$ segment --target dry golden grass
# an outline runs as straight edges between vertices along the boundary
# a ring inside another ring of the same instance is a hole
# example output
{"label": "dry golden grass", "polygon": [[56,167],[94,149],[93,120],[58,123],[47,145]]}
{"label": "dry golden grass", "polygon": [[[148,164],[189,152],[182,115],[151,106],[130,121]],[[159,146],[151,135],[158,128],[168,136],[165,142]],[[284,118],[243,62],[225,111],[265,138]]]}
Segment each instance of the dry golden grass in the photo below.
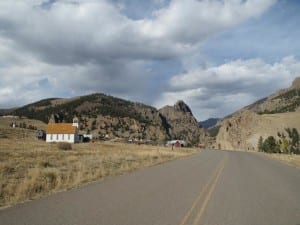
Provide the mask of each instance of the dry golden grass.
{"label": "dry golden grass", "polygon": [[295,166],[299,168],[300,168],[300,155],[295,155],[279,154],[265,154],[271,156],[273,158],[277,159],[290,165]]}
{"label": "dry golden grass", "polygon": [[0,206],[6,206],[47,195],[54,192],[65,190],[93,181],[109,176],[120,174],[140,168],[157,164],[194,153],[196,150],[188,150],[180,149],[173,151],[169,148],[153,146],[100,142],[72,145],[72,150],[65,151],[59,150],[57,144],[49,144],[42,141],[34,140],[34,131],[0,127],[0,154]]}

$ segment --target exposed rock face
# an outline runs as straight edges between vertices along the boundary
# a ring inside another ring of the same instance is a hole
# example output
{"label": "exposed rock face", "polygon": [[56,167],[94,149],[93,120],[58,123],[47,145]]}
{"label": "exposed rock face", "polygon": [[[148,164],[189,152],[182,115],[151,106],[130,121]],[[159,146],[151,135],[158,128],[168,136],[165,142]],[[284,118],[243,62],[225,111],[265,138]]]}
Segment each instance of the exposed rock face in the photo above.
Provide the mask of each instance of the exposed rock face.
{"label": "exposed rock face", "polygon": [[221,122],[221,127],[217,136],[216,141],[216,148],[222,149],[235,150],[247,150],[258,151],[258,141],[261,136],[264,140],[269,136],[273,136],[276,138],[278,133],[285,132],[285,128],[295,128],[300,130],[300,112],[294,112],[275,114],[271,114],[259,115],[253,112],[246,110],[239,112],[235,114],[230,118],[226,119]]}
{"label": "exposed rock face", "polygon": [[300,105],[300,78],[297,78],[291,87],[287,89],[281,90],[267,98],[261,100],[233,114],[229,117],[220,122],[220,129],[216,139],[216,148],[223,149],[238,150],[236,149],[247,150],[258,150],[257,146],[260,135],[265,139],[269,136],[277,137],[277,132],[284,132],[286,128],[295,128],[300,130],[300,113],[299,109]]}
{"label": "exposed rock face", "polygon": [[205,130],[201,129],[196,119],[193,115],[191,110],[183,101],[179,101],[173,106],[166,106],[159,110],[162,116],[165,117],[169,125],[168,133],[172,139],[180,139],[184,140],[189,143],[194,145],[200,143],[198,142],[204,143],[206,134]]}
{"label": "exposed rock face", "polygon": [[253,131],[253,127],[261,122],[259,116],[255,113],[247,110],[236,113],[232,117],[221,122],[221,126],[218,134],[216,140],[218,150],[219,149],[237,150],[240,149],[255,150],[255,145],[248,143],[247,139],[251,136]]}
{"label": "exposed rock face", "polygon": [[299,77],[295,78],[295,79],[292,84],[292,87],[290,88],[297,89],[295,88],[300,88],[300,77]]}
{"label": "exposed rock face", "polygon": [[163,126],[159,117],[153,119],[151,123],[147,124],[128,117],[123,118],[99,115],[95,118],[82,118],[81,130],[85,131],[89,130],[95,137],[100,136],[107,136],[111,138],[118,137],[122,138],[150,140],[158,142],[163,142],[167,138],[166,132]]}
{"label": "exposed rock face", "polygon": [[184,112],[182,113],[191,114],[189,115],[193,116],[192,112],[188,105],[181,100],[180,100],[174,105],[174,109],[179,112]]}

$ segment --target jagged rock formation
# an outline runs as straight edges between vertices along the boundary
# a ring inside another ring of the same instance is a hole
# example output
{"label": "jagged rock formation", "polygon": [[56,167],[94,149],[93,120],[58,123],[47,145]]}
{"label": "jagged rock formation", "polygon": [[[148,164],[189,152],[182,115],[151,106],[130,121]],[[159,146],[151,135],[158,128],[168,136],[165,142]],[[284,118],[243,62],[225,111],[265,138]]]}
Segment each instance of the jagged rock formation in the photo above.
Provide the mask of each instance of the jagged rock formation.
{"label": "jagged rock formation", "polygon": [[242,109],[220,122],[221,127],[217,136],[216,139],[215,147],[221,149],[228,149],[235,150],[239,149],[244,150],[258,150],[257,146],[259,137],[262,136],[265,140],[268,136],[272,136],[276,137],[278,132],[284,132],[286,128],[295,128],[300,130],[300,113],[299,109],[300,105],[300,78],[297,78],[290,88],[282,90],[270,96]]}
{"label": "jagged rock formation", "polygon": [[183,101],[179,101],[173,106],[166,106],[158,111],[166,118],[169,125],[168,132],[172,139],[182,139],[194,145],[200,143],[198,142],[204,143],[206,134],[205,130],[200,128],[199,123],[193,115],[191,110]]}
{"label": "jagged rock formation", "polygon": [[[189,107],[184,101],[180,100],[174,105],[174,110],[178,112],[182,112],[184,114],[191,115],[193,118],[193,115],[191,109]],[[194,117],[193,119],[195,119]]]}

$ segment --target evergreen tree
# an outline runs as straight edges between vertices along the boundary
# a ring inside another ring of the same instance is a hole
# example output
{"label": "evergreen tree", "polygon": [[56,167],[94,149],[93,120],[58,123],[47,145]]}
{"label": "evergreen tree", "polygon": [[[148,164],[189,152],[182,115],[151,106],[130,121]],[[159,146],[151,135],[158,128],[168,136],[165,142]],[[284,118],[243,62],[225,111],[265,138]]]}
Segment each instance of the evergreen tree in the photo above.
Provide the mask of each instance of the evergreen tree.
{"label": "evergreen tree", "polygon": [[291,132],[291,138],[292,152],[296,154],[300,154],[299,143],[299,134],[296,128],[293,128]]}
{"label": "evergreen tree", "polygon": [[292,135],[292,145],[296,147],[298,147],[299,143],[299,134],[296,128],[293,128],[291,133],[292,133],[291,137]]}
{"label": "evergreen tree", "polygon": [[263,151],[263,139],[261,135],[258,141],[258,149],[259,151]]}
{"label": "evergreen tree", "polygon": [[280,151],[279,146],[276,141],[276,140],[273,136],[269,136],[263,143],[263,151],[267,152],[268,153],[279,153]]}

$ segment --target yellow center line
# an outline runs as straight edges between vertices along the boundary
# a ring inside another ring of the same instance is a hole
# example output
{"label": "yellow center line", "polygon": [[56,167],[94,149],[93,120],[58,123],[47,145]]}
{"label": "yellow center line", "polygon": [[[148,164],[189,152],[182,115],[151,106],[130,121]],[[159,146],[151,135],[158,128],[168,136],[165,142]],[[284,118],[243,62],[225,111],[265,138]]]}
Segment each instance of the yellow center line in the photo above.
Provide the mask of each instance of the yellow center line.
{"label": "yellow center line", "polygon": [[225,162],[223,160],[223,164],[222,166],[218,172],[218,173],[212,185],[208,194],[205,199],[203,204],[199,212],[196,217],[194,222],[193,225],[195,225],[199,224],[200,221],[207,207],[208,203],[211,198],[212,194],[214,191],[216,187],[216,185],[223,170],[225,166]]}
{"label": "yellow center line", "polygon": [[[181,222],[180,225],[185,225],[190,217],[195,208],[198,204],[199,202],[202,198],[204,194],[205,193],[206,193],[211,183],[215,178],[219,179],[218,178],[220,174],[220,171],[222,171],[224,167],[224,160],[225,162],[224,158],[218,165],[217,168],[213,171],[212,175],[209,180],[205,185],[201,192],[200,192],[198,196],[193,203],[191,208],[188,211]],[[213,184],[214,185],[216,182],[213,183]],[[202,206],[201,210],[202,212],[202,208],[203,208]],[[203,215],[203,212],[202,213]],[[200,217],[201,219],[201,216]]]}

